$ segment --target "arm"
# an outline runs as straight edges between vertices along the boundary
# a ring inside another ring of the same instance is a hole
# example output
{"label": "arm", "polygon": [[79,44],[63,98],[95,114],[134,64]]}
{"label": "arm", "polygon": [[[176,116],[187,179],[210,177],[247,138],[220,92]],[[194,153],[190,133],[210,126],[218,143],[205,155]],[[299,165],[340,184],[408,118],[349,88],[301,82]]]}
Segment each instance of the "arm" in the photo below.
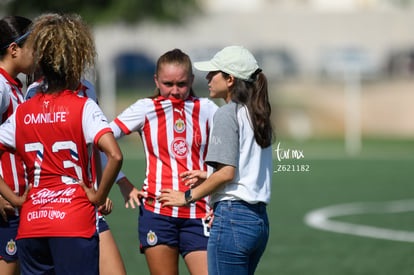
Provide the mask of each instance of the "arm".
{"label": "arm", "polygon": [[[121,170],[117,176],[116,181],[116,182],[120,189],[121,193],[124,198],[125,202],[125,207],[129,209],[129,205],[131,205],[131,208],[135,209],[135,204],[140,207],[140,197],[147,197],[146,193],[142,191],[138,191],[125,175]],[[107,162],[107,158],[103,152],[102,151],[100,155],[101,163],[101,167],[105,167]]]}
{"label": "arm", "polygon": [[206,179],[204,183],[193,189],[192,192],[193,201],[196,201],[204,197],[213,193],[227,183],[232,181],[235,175],[236,168],[232,166],[219,164],[216,171]]}
{"label": "arm", "polygon": [[138,191],[135,187],[129,180],[127,177],[123,177],[117,181],[121,193],[124,198],[125,202],[125,207],[129,209],[129,204],[133,210],[134,208],[135,210],[135,205],[140,207],[140,200],[141,196],[146,198],[147,196],[146,192],[140,191]]}
{"label": "arm", "polygon": [[104,204],[112,186],[119,172],[122,165],[123,158],[122,153],[112,133],[108,132],[100,137],[97,143],[98,147],[104,152],[107,158],[107,163],[103,170],[100,182],[98,186],[98,190],[94,192],[93,188],[88,188],[83,184],[81,184],[85,191],[90,201],[95,204],[98,205]]}
{"label": "arm", "polygon": [[[14,206],[20,208],[23,204],[27,197],[28,193],[32,186],[31,183],[28,187],[23,195],[19,197],[19,196],[14,193],[13,191],[7,184],[1,176],[0,177],[0,193],[2,197]],[[4,151],[0,150],[0,158]]]}
{"label": "arm", "polygon": [[20,209],[25,201],[32,186],[31,183],[25,191],[23,195],[19,197],[19,196],[15,194],[3,179],[4,178],[0,177],[0,193],[4,198],[6,200],[14,206]]}
{"label": "arm", "polygon": [[[193,189],[192,190],[192,202],[196,201],[208,195],[214,193],[218,189],[227,183],[233,180],[235,173],[235,167],[229,165],[225,165],[219,164],[217,170],[201,184]],[[184,192],[172,190],[173,189],[162,189],[161,194],[158,198],[159,201],[163,202],[163,206],[183,206],[187,205],[185,198]]]}
{"label": "arm", "polygon": [[107,163],[102,173],[102,177],[99,184],[98,188],[97,193],[101,199],[100,202],[104,203],[115,180],[119,172],[122,165],[123,158],[122,153],[112,133],[105,133],[98,141],[98,146],[105,154],[107,158]]}
{"label": "arm", "polygon": [[13,211],[14,209],[14,207],[5,199],[1,196],[0,197],[0,215],[3,220],[3,221],[8,222],[7,215],[6,211]]}
{"label": "arm", "polygon": [[207,171],[197,170],[189,170],[191,171],[186,171],[182,173],[179,175],[186,186],[190,186],[190,188],[196,187],[197,186],[204,182],[204,181],[207,177]]}
{"label": "arm", "polygon": [[[120,191],[125,201],[125,207],[129,209],[129,204],[133,210],[134,208],[135,210],[135,205],[140,207],[140,198],[143,197],[147,197],[147,196],[146,192],[140,191],[138,191],[135,187],[129,180],[126,176],[122,176],[121,172],[117,179],[117,183],[120,189]],[[119,138],[127,134],[113,121],[109,124],[114,134],[115,138]]]}
{"label": "arm", "polygon": [[26,198],[23,199],[15,194],[7,184],[1,176],[0,178],[0,193],[3,197],[3,198],[9,202],[13,205],[17,207],[21,207],[25,199]]}

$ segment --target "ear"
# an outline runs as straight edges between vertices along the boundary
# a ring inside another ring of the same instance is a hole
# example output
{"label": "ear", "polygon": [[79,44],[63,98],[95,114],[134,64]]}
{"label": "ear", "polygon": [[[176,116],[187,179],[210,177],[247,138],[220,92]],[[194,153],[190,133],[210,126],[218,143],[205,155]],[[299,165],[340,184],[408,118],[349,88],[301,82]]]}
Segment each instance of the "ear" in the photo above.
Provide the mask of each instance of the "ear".
{"label": "ear", "polygon": [[232,87],[234,84],[234,76],[232,75],[228,75],[230,76],[226,79],[227,87]]}
{"label": "ear", "polygon": [[154,80],[157,88],[159,89],[159,85],[158,81],[157,74],[154,74]]}
{"label": "ear", "polygon": [[8,52],[9,50],[12,57],[16,57],[19,47],[17,44],[17,43],[14,42],[10,44],[8,48]]}

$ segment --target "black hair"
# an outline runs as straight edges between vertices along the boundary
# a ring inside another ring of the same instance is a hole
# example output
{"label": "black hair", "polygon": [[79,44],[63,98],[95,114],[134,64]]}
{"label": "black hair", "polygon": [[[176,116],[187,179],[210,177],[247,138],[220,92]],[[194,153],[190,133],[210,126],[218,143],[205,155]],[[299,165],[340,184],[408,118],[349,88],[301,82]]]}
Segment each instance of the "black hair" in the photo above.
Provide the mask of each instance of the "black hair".
{"label": "black hair", "polygon": [[16,42],[19,47],[22,47],[28,36],[24,37],[30,29],[30,26],[32,22],[30,19],[24,17],[18,16],[6,16],[0,20],[0,60],[4,57],[7,52],[7,48],[11,43]]}

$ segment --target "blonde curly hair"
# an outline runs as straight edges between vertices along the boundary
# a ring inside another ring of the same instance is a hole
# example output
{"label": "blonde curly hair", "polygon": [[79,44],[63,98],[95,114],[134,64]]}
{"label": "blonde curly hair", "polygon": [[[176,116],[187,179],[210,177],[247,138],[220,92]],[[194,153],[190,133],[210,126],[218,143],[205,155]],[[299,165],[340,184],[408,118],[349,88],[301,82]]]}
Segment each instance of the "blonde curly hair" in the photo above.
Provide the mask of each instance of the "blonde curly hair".
{"label": "blonde curly hair", "polygon": [[96,51],[95,44],[90,29],[83,21],[79,15],[44,14],[38,17],[33,21],[32,30],[28,40],[33,49],[35,62],[40,70],[47,85],[47,92],[56,92],[67,89],[74,90],[78,87],[81,78],[87,70],[95,65]]}

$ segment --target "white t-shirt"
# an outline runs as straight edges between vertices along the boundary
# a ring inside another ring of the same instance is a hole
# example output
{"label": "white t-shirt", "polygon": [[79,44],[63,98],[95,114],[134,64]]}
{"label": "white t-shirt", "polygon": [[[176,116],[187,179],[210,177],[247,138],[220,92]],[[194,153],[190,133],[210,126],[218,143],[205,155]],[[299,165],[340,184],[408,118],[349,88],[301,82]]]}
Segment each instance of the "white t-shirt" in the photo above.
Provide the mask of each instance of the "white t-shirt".
{"label": "white t-shirt", "polygon": [[272,147],[262,148],[256,143],[247,108],[231,101],[230,103],[225,105],[218,109],[214,116],[212,132],[210,138],[207,156],[206,163],[214,167],[218,163],[235,167],[236,171],[233,181],[228,183],[211,195],[211,204],[223,200],[242,200],[251,204],[260,202],[269,203],[271,194],[272,173]]}

